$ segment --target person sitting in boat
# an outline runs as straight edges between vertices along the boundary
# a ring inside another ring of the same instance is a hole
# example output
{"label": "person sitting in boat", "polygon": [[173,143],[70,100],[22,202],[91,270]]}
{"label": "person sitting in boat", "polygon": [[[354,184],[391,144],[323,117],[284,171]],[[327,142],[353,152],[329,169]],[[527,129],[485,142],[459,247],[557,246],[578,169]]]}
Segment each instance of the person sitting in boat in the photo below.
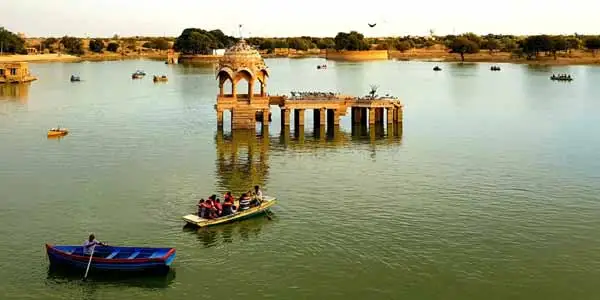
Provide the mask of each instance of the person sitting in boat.
{"label": "person sitting in boat", "polygon": [[98,245],[101,246],[106,246],[105,244],[95,239],[95,235],[92,233],[91,235],[90,233],[88,240],[85,241],[83,245],[83,252],[88,255],[92,253],[92,248],[93,248]]}
{"label": "person sitting in boat", "polygon": [[250,208],[250,200],[251,200],[247,193],[243,193],[241,197],[239,203],[239,210],[242,211],[246,210]]}
{"label": "person sitting in boat", "polygon": [[218,218],[217,211],[217,210],[214,204],[215,203],[212,199],[208,199],[205,203],[206,210],[204,219],[205,218],[210,219]]}
{"label": "person sitting in boat", "polygon": [[223,207],[220,201],[221,200],[217,198],[215,202],[214,201],[214,205],[216,212],[217,217],[223,216],[222,215],[223,211]]}
{"label": "person sitting in boat", "polygon": [[254,198],[259,200],[261,203],[263,199],[263,194],[258,185],[255,185],[253,194]]}
{"label": "person sitting in boat", "polygon": [[198,208],[198,215],[199,217],[203,217],[205,209],[204,204],[205,201],[202,197],[197,204]]}

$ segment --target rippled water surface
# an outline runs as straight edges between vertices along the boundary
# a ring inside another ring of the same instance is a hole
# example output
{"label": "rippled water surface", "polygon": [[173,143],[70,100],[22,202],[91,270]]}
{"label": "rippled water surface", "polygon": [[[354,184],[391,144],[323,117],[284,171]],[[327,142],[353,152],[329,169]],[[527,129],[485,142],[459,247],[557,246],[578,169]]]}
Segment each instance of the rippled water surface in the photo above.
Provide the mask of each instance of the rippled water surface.
{"label": "rippled water surface", "polygon": [[[273,107],[273,121],[265,138],[246,132],[217,132],[214,107],[217,85],[213,67],[170,66],[158,61],[133,61],[31,65],[31,71],[41,79],[27,86],[0,87],[0,299],[181,299],[185,297],[215,299],[496,299],[598,299],[600,270],[600,116],[600,68],[588,67],[535,68],[522,65],[502,65],[502,72],[490,72],[487,64],[441,64],[443,72],[433,72],[431,63],[408,62],[330,63],[327,70],[316,70],[319,59],[267,59],[271,71],[268,92],[274,94],[298,90],[326,90],[359,95],[376,83],[381,93],[397,94],[405,103],[404,122],[398,136],[386,135],[384,130],[352,130],[348,113],[342,120],[340,130],[325,138],[315,137],[308,111],[304,134],[280,131],[278,107]],[[167,277],[127,279],[93,277],[85,283],[77,276],[49,273],[43,243],[79,244],[93,231],[99,239],[117,245],[172,246],[178,248],[173,270]],[[198,198],[231,190],[238,193],[260,183],[267,194],[280,198],[271,221],[263,217],[212,229],[184,230],[181,216],[192,211]],[[64,139],[46,139],[46,129],[59,125],[73,131]],[[570,83],[551,82],[548,77],[553,73],[571,73],[576,79]],[[130,80],[130,74],[140,68],[150,74],[143,80]],[[169,83],[152,84],[151,74],[167,74]],[[70,83],[69,75],[81,75],[82,82]]]}

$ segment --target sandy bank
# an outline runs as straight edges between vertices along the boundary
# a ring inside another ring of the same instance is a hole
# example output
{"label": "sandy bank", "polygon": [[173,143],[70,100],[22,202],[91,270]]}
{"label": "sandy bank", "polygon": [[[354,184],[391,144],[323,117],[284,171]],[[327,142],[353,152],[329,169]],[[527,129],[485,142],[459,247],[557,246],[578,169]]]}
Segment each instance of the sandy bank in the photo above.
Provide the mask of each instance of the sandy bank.
{"label": "sandy bank", "polygon": [[82,59],[78,57],[66,54],[38,54],[36,55],[4,55],[0,56],[0,62],[68,62],[79,61]]}

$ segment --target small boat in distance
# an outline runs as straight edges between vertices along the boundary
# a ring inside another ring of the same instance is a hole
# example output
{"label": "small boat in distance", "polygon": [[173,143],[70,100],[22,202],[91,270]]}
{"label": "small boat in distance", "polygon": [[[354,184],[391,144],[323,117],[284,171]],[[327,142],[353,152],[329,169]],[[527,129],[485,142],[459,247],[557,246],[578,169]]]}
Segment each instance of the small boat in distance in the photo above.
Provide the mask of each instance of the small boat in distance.
{"label": "small boat in distance", "polygon": [[79,76],[71,75],[70,80],[72,82],[77,82],[81,81],[80,77]]}
{"label": "small boat in distance", "polygon": [[[206,227],[229,223],[254,217],[269,213],[268,210],[271,207],[276,203],[276,198],[272,197],[265,196],[259,206],[251,207],[248,209],[243,211],[239,211],[233,214],[213,219],[207,219],[199,217],[197,214],[190,214],[183,217],[184,221],[189,225],[200,227]],[[240,207],[239,204],[236,200],[236,206]]]}
{"label": "small boat in distance", "polygon": [[63,136],[67,135],[69,131],[68,130],[67,128],[62,128],[56,127],[58,128],[53,128],[49,130],[48,131],[47,136],[50,137],[54,137]]}
{"label": "small boat in distance", "polygon": [[162,76],[158,76],[154,75],[153,77],[153,81],[156,82],[164,82],[168,81],[168,80],[167,76],[163,75]]}
{"label": "small boat in distance", "polygon": [[433,69],[433,71],[441,71],[442,70],[439,66],[435,66]]}
{"label": "small boat in distance", "polygon": [[556,75],[554,74],[549,78],[553,81],[569,81],[569,82],[573,80],[574,79],[570,76],[572,75],[564,74],[560,74]]}
{"label": "small boat in distance", "polygon": [[327,69],[327,65],[323,64],[324,65],[319,65],[318,64],[317,69]]}
{"label": "small boat in distance", "polygon": [[[90,265],[90,272],[99,271],[132,272],[149,272],[167,273],[176,255],[175,248],[132,247],[100,246],[96,246],[94,250]],[[87,267],[90,260],[89,254],[84,254],[83,246],[55,245],[46,244],[46,249],[51,267],[63,267],[83,272]]]}
{"label": "small boat in distance", "polygon": [[498,66],[491,66],[490,69],[492,71],[499,71],[502,69]]}
{"label": "small boat in distance", "polygon": [[133,74],[142,75],[140,76],[145,76],[146,74],[144,71],[140,70],[135,70],[137,71]]}

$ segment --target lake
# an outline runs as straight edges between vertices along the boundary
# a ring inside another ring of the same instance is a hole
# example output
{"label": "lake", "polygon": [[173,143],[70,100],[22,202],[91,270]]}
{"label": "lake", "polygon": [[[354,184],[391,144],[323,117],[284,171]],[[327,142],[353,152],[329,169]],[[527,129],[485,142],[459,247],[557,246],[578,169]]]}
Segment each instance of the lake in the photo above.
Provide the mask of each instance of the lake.
{"label": "lake", "polygon": [[[308,112],[304,135],[280,131],[279,109],[275,106],[268,137],[257,137],[254,132],[217,132],[215,106],[218,87],[213,66],[165,65],[162,61],[136,60],[100,62],[31,64],[31,72],[40,79],[26,86],[0,87],[0,299],[182,299],[186,297],[213,299],[509,299],[596,299],[600,289],[596,283],[600,271],[600,135],[597,130],[600,119],[600,68],[581,66],[534,67],[502,63],[500,72],[490,72],[490,64],[467,64],[391,61],[355,63],[328,62],[326,71],[315,68],[324,59],[267,59],[271,77],[266,90],[271,94],[322,90],[364,96],[374,83],[382,94],[398,95],[405,105],[403,126],[397,136],[352,130],[348,113],[333,136],[315,137]],[[177,259],[167,277],[125,278],[82,277],[49,272],[43,243],[82,244],[90,232],[109,244],[177,247]],[[181,216],[194,211],[199,198],[231,190],[237,195],[259,183],[266,194],[278,197],[273,220],[261,217],[212,229],[185,230]],[[63,139],[47,139],[46,130],[58,126],[70,128],[71,133]],[[571,83],[549,81],[552,73],[569,73],[576,79]],[[139,69],[149,73],[143,80],[131,80],[131,73]],[[169,76],[168,83],[152,83],[152,74]],[[71,74],[80,75],[82,82],[69,83]],[[431,71],[437,63],[444,71]]]}

